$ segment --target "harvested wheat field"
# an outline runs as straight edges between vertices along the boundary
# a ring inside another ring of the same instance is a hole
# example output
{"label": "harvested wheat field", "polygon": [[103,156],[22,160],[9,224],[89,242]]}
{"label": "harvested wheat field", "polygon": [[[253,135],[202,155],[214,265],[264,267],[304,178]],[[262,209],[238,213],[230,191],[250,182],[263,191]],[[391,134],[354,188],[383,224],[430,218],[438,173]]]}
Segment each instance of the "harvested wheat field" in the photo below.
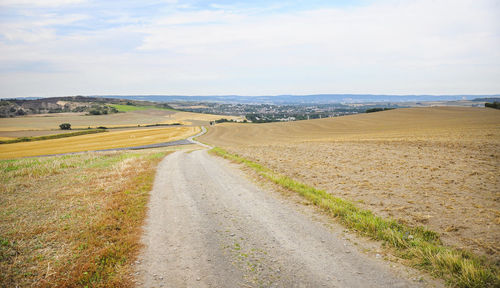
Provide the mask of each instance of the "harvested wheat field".
{"label": "harvested wheat field", "polygon": [[197,127],[170,127],[166,128],[144,129],[107,132],[57,139],[29,142],[24,142],[0,145],[0,159],[5,159],[30,156],[45,155],[106,149],[145,145],[157,143],[174,141],[186,138],[199,132],[201,130]]}
{"label": "harvested wheat field", "polygon": [[[65,113],[41,114],[11,118],[6,118],[0,119],[0,133],[4,132],[28,130],[44,130],[59,129],[60,123],[70,123],[73,128],[94,128],[99,126],[112,127],[119,127],[143,125],[158,124],[171,124],[173,123],[190,124],[194,121],[201,121],[203,125],[208,125],[208,121],[212,121],[223,118],[238,120],[242,117],[184,112],[154,109],[147,109],[120,113],[101,115],[85,115],[82,113]],[[36,136],[30,134],[26,136]]]}
{"label": "harvested wheat field", "polygon": [[199,140],[224,148],[229,151],[258,162],[276,171],[345,199],[357,202],[360,207],[368,209],[381,216],[394,218],[411,225],[423,225],[439,233],[444,243],[461,248],[465,248],[494,260],[500,260],[500,156],[500,111],[482,108],[434,107],[403,109],[326,119],[283,123],[257,124],[222,124],[211,129]]}

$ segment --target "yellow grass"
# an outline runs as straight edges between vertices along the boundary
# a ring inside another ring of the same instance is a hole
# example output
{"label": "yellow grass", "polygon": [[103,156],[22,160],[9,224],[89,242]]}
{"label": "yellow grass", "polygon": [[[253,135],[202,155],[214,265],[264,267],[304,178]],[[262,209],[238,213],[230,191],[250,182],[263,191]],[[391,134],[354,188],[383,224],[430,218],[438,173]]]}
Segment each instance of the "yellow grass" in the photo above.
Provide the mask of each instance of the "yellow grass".
{"label": "yellow grass", "polygon": [[132,264],[140,247],[141,228],[146,211],[146,205],[154,178],[157,163],[174,148],[163,148],[129,152],[122,151],[118,152],[88,153],[77,155],[9,160],[0,161],[0,270],[0,287],[134,287],[132,280]]}
{"label": "yellow grass", "polygon": [[3,141],[15,139],[16,138],[10,137],[0,137],[0,141]]}
{"label": "yellow grass", "polygon": [[137,130],[117,131],[88,135],[77,136],[73,137],[33,142],[28,142],[9,144],[4,144],[0,146],[0,159],[5,159],[41,155],[65,153],[104,149],[137,146],[165,142],[174,141],[186,138],[199,132],[199,127],[169,127],[167,128],[143,129]]}

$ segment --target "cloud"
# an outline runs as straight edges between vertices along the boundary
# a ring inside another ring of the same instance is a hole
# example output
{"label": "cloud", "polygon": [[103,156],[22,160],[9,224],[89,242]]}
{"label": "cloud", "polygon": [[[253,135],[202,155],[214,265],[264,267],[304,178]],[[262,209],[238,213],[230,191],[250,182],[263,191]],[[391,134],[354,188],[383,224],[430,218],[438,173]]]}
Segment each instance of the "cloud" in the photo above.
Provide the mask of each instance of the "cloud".
{"label": "cloud", "polygon": [[3,0],[1,1],[0,2],[0,6],[25,6],[46,7],[54,7],[68,5],[73,4],[77,4],[85,2],[87,0]]}
{"label": "cloud", "polygon": [[53,14],[43,14],[41,15],[37,15],[36,19],[28,21],[15,21],[5,22],[0,24],[0,33],[7,41],[32,43],[39,42],[45,42],[54,40],[57,36],[56,27],[70,25],[83,20],[88,19],[88,15],[76,14],[71,14],[58,16]]}
{"label": "cloud", "polygon": [[490,61],[490,56],[497,58],[499,53],[493,49],[499,45],[498,30],[492,26],[497,14],[475,1],[455,1],[454,7],[435,1],[408,1],[406,5],[395,5],[391,2],[384,5],[375,5],[350,9],[320,9],[275,15],[251,16],[229,13],[222,11],[212,11],[180,13],[160,20],[141,31],[147,35],[139,49],[144,50],[168,51],[181,54],[204,55],[208,57],[219,56],[242,57],[249,54],[272,55],[274,60],[291,57],[301,49],[299,57],[315,64],[328,63],[337,66],[341,64],[346,65],[427,66],[447,64],[458,64],[472,58],[486,63]]}
{"label": "cloud", "polygon": [[120,5],[110,2],[83,3],[81,9],[51,9],[42,12],[20,9],[25,16],[0,21],[0,61],[10,61],[0,76],[1,93],[20,96],[90,94],[222,94],[387,93],[409,94],[422,93],[500,93],[500,61],[500,27],[496,24],[500,9],[496,1],[480,0],[435,1],[431,0],[394,1],[371,1],[355,6],[314,6],[297,9],[285,9],[278,4],[242,7],[205,3],[201,9],[194,1],[186,2],[151,0],[138,4],[130,2]]}

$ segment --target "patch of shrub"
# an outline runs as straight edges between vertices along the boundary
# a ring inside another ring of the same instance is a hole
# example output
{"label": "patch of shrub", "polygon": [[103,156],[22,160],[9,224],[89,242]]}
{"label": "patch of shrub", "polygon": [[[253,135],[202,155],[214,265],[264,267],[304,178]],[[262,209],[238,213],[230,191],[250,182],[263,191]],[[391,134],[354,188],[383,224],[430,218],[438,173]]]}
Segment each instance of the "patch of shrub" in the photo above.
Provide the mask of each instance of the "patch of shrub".
{"label": "patch of shrub", "polygon": [[225,118],[220,118],[222,119],[215,120],[215,123],[219,123],[230,122],[235,122],[235,121],[231,119],[232,120],[229,120]]}
{"label": "patch of shrub", "polygon": [[368,109],[364,112],[366,113],[370,113],[383,111],[392,110],[396,108],[371,108],[369,109]]}
{"label": "patch of shrub", "polygon": [[492,103],[487,102],[485,103],[485,107],[489,108],[500,109],[500,102],[496,102],[496,101]]}
{"label": "patch of shrub", "polygon": [[59,125],[60,129],[63,130],[71,130],[71,124],[69,123],[63,123]]}

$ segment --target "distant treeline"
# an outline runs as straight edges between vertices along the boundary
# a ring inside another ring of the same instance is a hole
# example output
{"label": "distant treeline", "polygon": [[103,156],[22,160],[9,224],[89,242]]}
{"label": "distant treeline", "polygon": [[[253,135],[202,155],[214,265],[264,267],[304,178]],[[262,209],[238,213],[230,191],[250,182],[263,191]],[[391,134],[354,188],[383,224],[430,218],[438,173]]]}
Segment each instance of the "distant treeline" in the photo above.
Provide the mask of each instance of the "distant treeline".
{"label": "distant treeline", "polygon": [[497,109],[500,109],[500,102],[496,102],[496,101],[492,103],[487,102],[485,103],[485,107]]}
{"label": "distant treeline", "polygon": [[368,109],[364,112],[369,113],[378,112],[383,111],[396,109],[394,108],[371,108],[369,109]]}
{"label": "distant treeline", "polygon": [[[213,125],[217,123],[217,124],[221,123],[230,122],[239,122],[232,119],[221,118],[222,119],[219,119],[214,121],[210,121],[210,125]],[[247,123],[247,122],[246,118],[244,121],[243,119],[243,123]]]}

